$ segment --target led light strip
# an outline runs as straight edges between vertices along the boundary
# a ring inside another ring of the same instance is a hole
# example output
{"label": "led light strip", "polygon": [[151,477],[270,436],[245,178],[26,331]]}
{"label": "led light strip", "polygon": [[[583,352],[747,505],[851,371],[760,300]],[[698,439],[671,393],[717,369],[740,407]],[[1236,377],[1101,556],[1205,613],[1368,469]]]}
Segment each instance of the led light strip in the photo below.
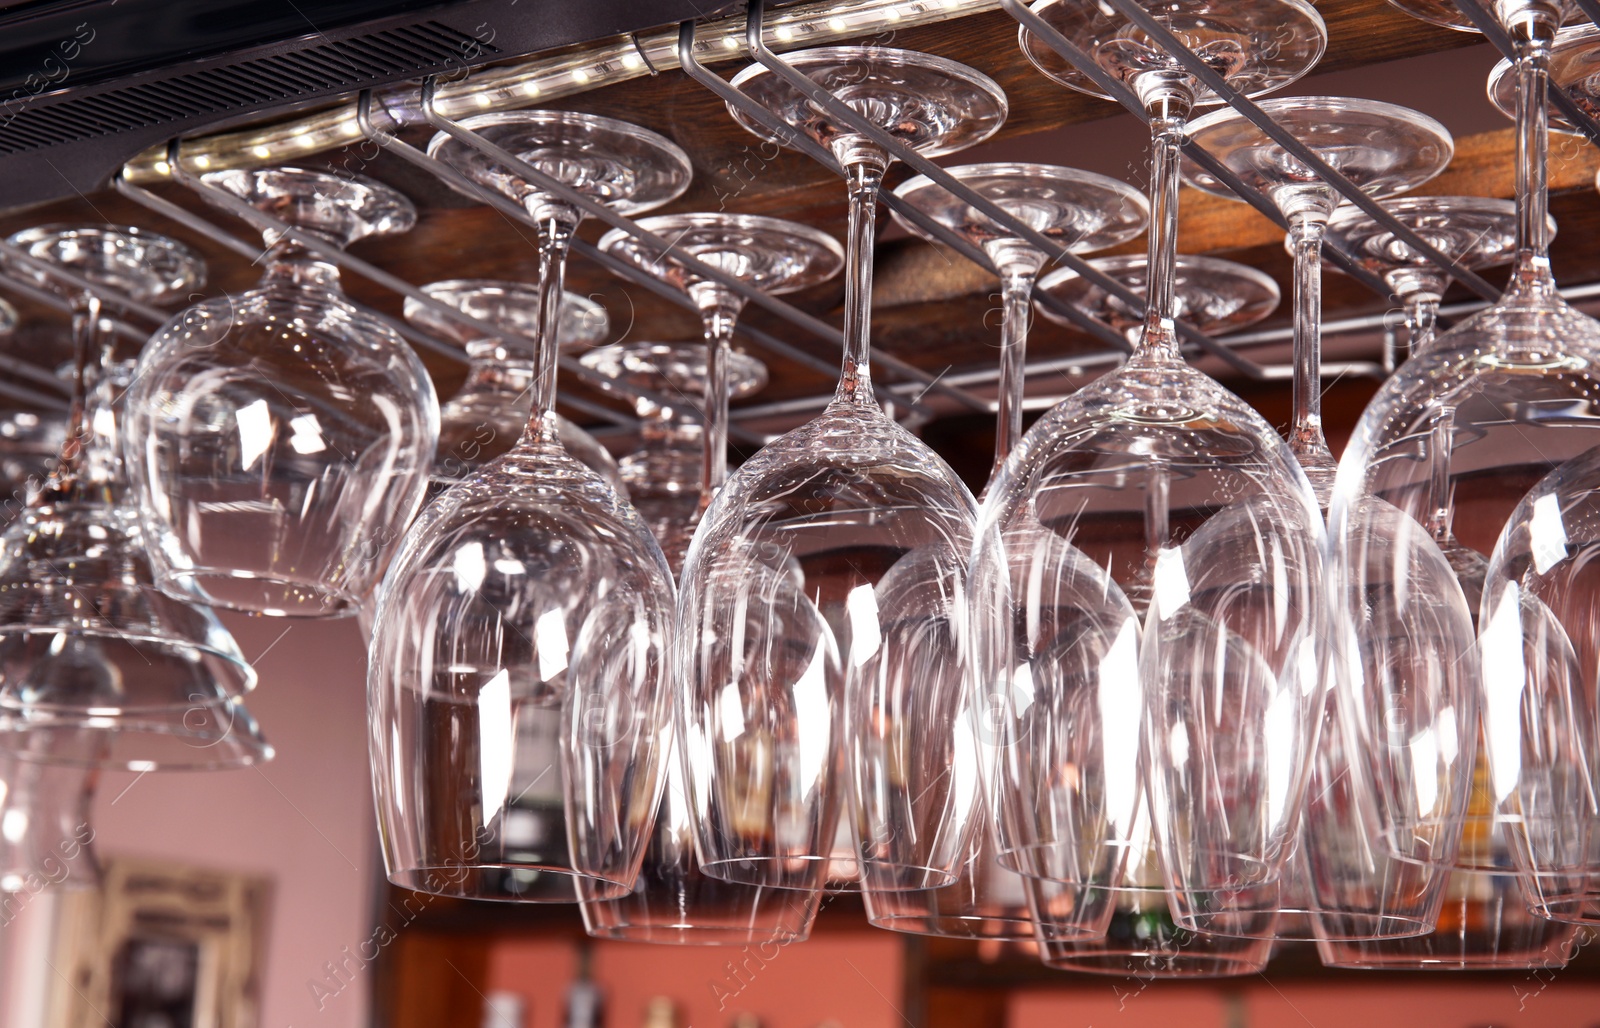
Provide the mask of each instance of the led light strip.
{"label": "led light strip", "polygon": [[[654,32],[610,40],[574,51],[479,70],[439,85],[437,111],[453,119],[487,111],[515,109],[653,74],[652,69],[677,68],[678,28],[674,26]],[[998,0],[817,0],[774,11],[767,20],[769,47],[786,51],[942,22],[999,8]],[[358,123],[354,99],[333,107],[274,124],[185,140],[180,155],[186,169],[196,172],[275,165],[335,149],[368,145]],[[703,23],[696,36],[696,57],[709,64],[748,57],[743,15]],[[171,177],[166,145],[144,151],[126,163],[122,177],[132,184],[147,184]],[[414,87],[407,85],[377,92],[376,101],[392,118],[404,124],[419,123]]]}

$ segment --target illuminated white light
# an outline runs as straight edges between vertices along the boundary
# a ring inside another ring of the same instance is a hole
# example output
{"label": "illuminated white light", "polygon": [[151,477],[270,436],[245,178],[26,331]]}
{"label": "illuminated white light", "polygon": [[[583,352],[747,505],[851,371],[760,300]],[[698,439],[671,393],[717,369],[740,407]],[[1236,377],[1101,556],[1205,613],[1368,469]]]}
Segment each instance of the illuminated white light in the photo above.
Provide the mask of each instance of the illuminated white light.
{"label": "illuminated white light", "polygon": [[323,437],[320,424],[315,415],[310,413],[292,418],[290,425],[293,435],[289,441],[292,448],[299,454],[308,455],[324,451],[327,447]]}
{"label": "illuminated white light", "polygon": [[788,25],[780,25],[776,27],[774,34],[779,41],[791,41],[794,37],[794,32]]}
{"label": "illuminated white light", "polygon": [[258,399],[237,410],[235,417],[240,438],[241,454],[241,470],[248,471],[271,446],[275,435],[273,419],[265,399]]}
{"label": "illuminated white light", "polygon": [[739,40],[732,35],[722,37],[722,44],[723,48],[730,51],[739,49]]}
{"label": "illuminated white light", "polygon": [[305,132],[295,133],[291,141],[296,145],[302,148],[313,148],[316,144],[316,139],[309,133]]}
{"label": "illuminated white light", "polygon": [[452,569],[458,590],[464,593],[475,592],[480,588],[486,576],[487,566],[483,547],[480,542],[472,541],[463,544],[456,549],[453,556]]}
{"label": "illuminated white light", "polygon": [[879,624],[879,613],[873,586],[864,584],[852,589],[846,600],[846,608],[851,630],[850,654],[852,665],[857,668],[862,667],[877,654],[882,642]]}
{"label": "illuminated white light", "polygon": [[131,760],[127,762],[127,770],[142,773],[155,771],[158,767],[154,762],[143,760]]}
{"label": "illuminated white light", "polygon": [[588,71],[581,68],[573,70],[571,74],[572,79],[579,84],[586,84],[590,81],[591,77]]}
{"label": "illuminated white light", "polygon": [[1101,722],[1102,756],[1105,772],[1105,809],[1113,824],[1120,826],[1130,822],[1138,806],[1140,741],[1144,703],[1138,667],[1136,619],[1125,619],[1115,639],[1100,662],[1098,673],[1097,696]]}
{"label": "illuminated white light", "polygon": [[1447,706],[1440,711],[1437,721],[1438,725],[1437,735],[1440,760],[1448,766],[1453,766],[1459,755],[1459,726],[1453,706]]}
{"label": "illuminated white light", "polygon": [[829,19],[828,24],[829,28],[836,32],[844,33],[847,29],[847,25],[843,18],[834,17]]}
{"label": "illuminated white light", "polygon": [[534,81],[528,81],[523,84],[521,88],[523,93],[529,97],[535,97],[540,95],[542,91],[541,85]]}
{"label": "illuminated white light", "polygon": [[490,95],[481,93],[476,95],[472,98],[478,107],[486,109],[493,105]]}
{"label": "illuminated white light", "polygon": [[520,575],[526,573],[525,565],[519,560],[508,558],[497,558],[492,564],[498,573],[505,575]]}
{"label": "illuminated white light", "polygon": [[496,817],[509,796],[514,765],[515,729],[512,717],[509,672],[502,668],[481,688],[477,701],[479,720],[482,821],[486,824]]}
{"label": "illuminated white light", "polygon": [[548,682],[566,670],[569,662],[570,645],[565,628],[565,612],[559,608],[553,608],[540,615],[535,624],[535,641],[541,681]]}
{"label": "illuminated white light", "polygon": [[193,162],[196,167],[202,170],[209,168],[211,164],[209,156],[202,154],[194,157]]}
{"label": "illuminated white light", "polygon": [[1181,549],[1175,547],[1161,548],[1158,553],[1153,575],[1153,581],[1158,617],[1164,621],[1169,619],[1190,602],[1190,584],[1188,579]]}
{"label": "illuminated white light", "polygon": [[1014,720],[1021,720],[1034,703],[1036,688],[1033,679],[1030,663],[1024,661],[1014,669],[1012,677],[1012,710],[1005,715]]}
{"label": "illuminated white light", "polygon": [[1532,559],[1538,574],[1543,575],[1568,556],[1568,536],[1565,530],[1558,498],[1555,494],[1546,494],[1537,498],[1533,505],[1533,513],[1529,523],[1529,543]]}
{"label": "illuminated white light", "polygon": [[1169,730],[1168,746],[1173,768],[1181,768],[1186,766],[1190,751],[1190,742],[1186,727],[1182,722],[1177,722]]}
{"label": "illuminated white light", "polygon": [[163,160],[155,162],[154,167],[155,172],[160,175],[165,176],[171,174],[171,167],[169,163]]}
{"label": "illuminated white light", "polygon": [[743,735],[748,727],[744,714],[739,688],[737,682],[730,682],[723,689],[719,698],[718,708],[720,735],[722,741],[733,741]]}
{"label": "illuminated white light", "polygon": [[623,55],[622,59],[622,63],[624,67],[630,70],[636,70],[642,67],[644,62],[637,53],[630,52]]}
{"label": "illuminated white light", "polygon": [[92,427],[95,434],[103,439],[115,438],[116,430],[115,414],[110,409],[100,408],[95,413],[92,420]]}
{"label": "illuminated white light", "polygon": [[1437,765],[1439,754],[1437,738],[1432,729],[1426,729],[1410,739],[1408,748],[1412,761],[1412,769],[1417,799],[1417,810],[1424,813],[1432,811],[1438,799]]}
{"label": "illuminated white light", "polygon": [[891,7],[886,10],[885,14],[888,20],[892,22],[901,20],[902,15],[898,8]]}
{"label": "illuminated white light", "polygon": [[258,145],[252,148],[253,155],[258,158],[265,159],[272,157],[272,150],[267,145]]}
{"label": "illuminated white light", "polygon": [[829,700],[827,680],[827,643],[825,638],[818,638],[814,643],[813,656],[792,691],[796,719],[798,760],[800,772],[797,788],[808,789],[819,780],[832,759],[834,750],[832,708]]}
{"label": "illuminated white light", "polygon": [[26,809],[13,808],[6,811],[0,819],[0,833],[10,844],[18,844],[25,838],[29,824],[29,815]]}
{"label": "illuminated white light", "polygon": [[1273,696],[1264,719],[1268,824],[1275,826],[1283,823],[1303,738],[1299,728],[1300,717],[1297,699],[1292,691],[1282,689]]}
{"label": "illuminated white light", "polygon": [[1484,681],[1485,707],[1482,723],[1489,760],[1490,776],[1496,802],[1502,802],[1516,791],[1521,772],[1521,703],[1526,684],[1519,591],[1515,582],[1508,582],[1480,635],[1479,644]]}

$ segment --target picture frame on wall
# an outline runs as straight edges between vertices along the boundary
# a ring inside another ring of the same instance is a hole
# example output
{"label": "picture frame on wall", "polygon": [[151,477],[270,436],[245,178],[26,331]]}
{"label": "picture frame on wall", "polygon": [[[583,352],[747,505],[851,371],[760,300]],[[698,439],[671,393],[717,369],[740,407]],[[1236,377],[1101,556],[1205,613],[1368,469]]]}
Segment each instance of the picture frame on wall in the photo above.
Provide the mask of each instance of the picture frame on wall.
{"label": "picture frame on wall", "polygon": [[105,860],[104,888],[71,896],[62,904],[55,934],[53,965],[59,972],[50,1007],[49,1028],[92,1028],[110,1023],[120,1028],[259,1028],[264,948],[273,887],[268,878],[151,860],[116,858]]}

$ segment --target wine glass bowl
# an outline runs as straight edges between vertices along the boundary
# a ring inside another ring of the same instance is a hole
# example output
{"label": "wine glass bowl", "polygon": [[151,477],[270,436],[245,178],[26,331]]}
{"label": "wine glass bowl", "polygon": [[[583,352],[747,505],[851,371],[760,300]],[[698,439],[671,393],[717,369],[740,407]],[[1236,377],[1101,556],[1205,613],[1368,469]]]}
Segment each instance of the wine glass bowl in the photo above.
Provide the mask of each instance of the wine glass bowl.
{"label": "wine glass bowl", "polygon": [[[125,457],[150,528],[153,558],[161,587],[223,607],[277,616],[338,617],[354,615],[375,586],[425,490],[438,436],[438,407],[430,378],[417,356],[392,327],[343,298],[336,268],[271,230],[267,271],[257,289],[212,300],[184,312],[155,334],[143,354],[129,397]],[[409,200],[371,180],[291,169],[208,174],[206,182],[336,242],[407,228],[415,218]]]}

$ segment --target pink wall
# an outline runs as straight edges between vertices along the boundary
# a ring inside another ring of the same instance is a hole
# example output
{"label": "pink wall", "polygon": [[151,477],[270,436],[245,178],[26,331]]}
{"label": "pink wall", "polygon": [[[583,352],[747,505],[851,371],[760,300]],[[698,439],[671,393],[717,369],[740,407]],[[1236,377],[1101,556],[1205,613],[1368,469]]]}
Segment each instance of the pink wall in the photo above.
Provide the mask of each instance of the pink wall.
{"label": "pink wall", "polygon": [[258,769],[216,773],[116,774],[103,778],[96,809],[97,843],[103,853],[165,858],[194,865],[269,875],[277,884],[269,940],[262,1028],[357,1028],[367,1023],[366,982],[347,987],[319,1006],[306,983],[326,979],[325,962],[338,962],[370,937],[370,906],[382,869],[375,845],[373,805],[367,761],[364,645],[354,620],[309,622],[229,617],[225,620],[261,677],[248,703],[278,753],[275,760]]}

